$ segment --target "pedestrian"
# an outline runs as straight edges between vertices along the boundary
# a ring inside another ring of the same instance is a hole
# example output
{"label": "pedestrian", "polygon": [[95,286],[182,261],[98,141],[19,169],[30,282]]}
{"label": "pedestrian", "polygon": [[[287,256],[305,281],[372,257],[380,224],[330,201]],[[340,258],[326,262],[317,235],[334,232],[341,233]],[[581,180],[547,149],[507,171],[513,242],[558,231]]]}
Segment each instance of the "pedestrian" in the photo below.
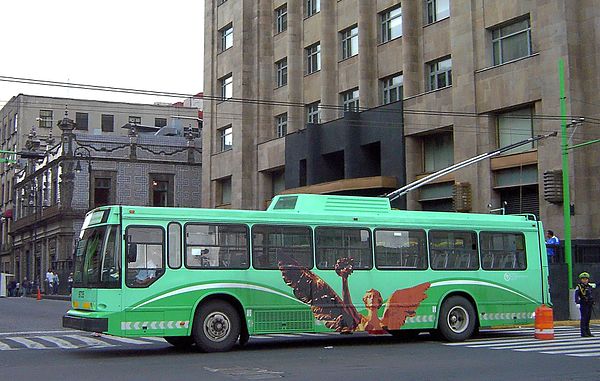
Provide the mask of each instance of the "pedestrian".
{"label": "pedestrian", "polygon": [[25,277],[24,278],[21,287],[21,297],[27,297],[29,292],[30,284],[29,280]]}
{"label": "pedestrian", "polygon": [[73,286],[74,279],[73,277],[73,273],[71,272],[68,277],[68,281],[67,279],[68,285],[68,289],[69,295],[71,295]]}
{"label": "pedestrian", "polygon": [[53,273],[53,292],[54,294],[58,294],[59,286],[59,276],[57,272],[55,270]]}
{"label": "pedestrian", "polygon": [[50,295],[53,293],[54,287],[53,285],[54,281],[54,275],[52,271],[52,269],[48,269],[45,280],[46,286],[46,294]]}
{"label": "pedestrian", "polygon": [[582,272],[579,276],[579,282],[577,285],[575,292],[575,303],[579,306],[581,318],[580,323],[580,332],[582,337],[594,337],[590,330],[589,324],[594,303],[593,296],[593,288],[589,281],[590,275],[586,272]]}
{"label": "pedestrian", "polygon": [[555,236],[554,232],[551,230],[547,230],[546,235],[546,244],[548,260],[548,263],[556,263],[557,261],[557,249],[559,246],[560,242],[559,238]]}
{"label": "pedestrian", "polygon": [[17,282],[14,279],[10,281],[8,285],[8,296],[10,297],[14,297],[15,295],[15,291]]}
{"label": "pedestrian", "polygon": [[14,296],[17,297],[21,294],[20,293],[21,284],[17,279],[15,288],[14,292]]}

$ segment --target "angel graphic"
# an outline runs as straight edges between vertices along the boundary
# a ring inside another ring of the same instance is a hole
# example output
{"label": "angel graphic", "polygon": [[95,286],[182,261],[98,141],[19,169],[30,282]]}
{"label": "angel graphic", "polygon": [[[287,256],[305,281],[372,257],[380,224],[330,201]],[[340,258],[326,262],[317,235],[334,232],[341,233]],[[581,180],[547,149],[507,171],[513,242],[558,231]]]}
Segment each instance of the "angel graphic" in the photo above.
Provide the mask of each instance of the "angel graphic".
{"label": "angel graphic", "polygon": [[342,298],[321,278],[308,269],[301,267],[293,258],[286,258],[279,262],[278,266],[282,274],[285,283],[293,289],[294,296],[301,301],[311,306],[311,310],[315,318],[325,322],[325,326],[338,332],[349,333],[356,331],[366,331],[372,334],[379,334],[400,329],[405,323],[407,318],[416,315],[416,310],[422,301],[427,298],[425,292],[430,286],[429,281],[410,288],[395,290],[385,304],[385,308],[381,320],[378,314],[379,309],[384,305],[381,293],[374,289],[367,290],[363,298],[364,304],[367,310],[367,316],[360,314],[352,302],[348,284],[348,277],[353,273],[353,258],[339,258],[334,268],[336,273],[342,278]]}

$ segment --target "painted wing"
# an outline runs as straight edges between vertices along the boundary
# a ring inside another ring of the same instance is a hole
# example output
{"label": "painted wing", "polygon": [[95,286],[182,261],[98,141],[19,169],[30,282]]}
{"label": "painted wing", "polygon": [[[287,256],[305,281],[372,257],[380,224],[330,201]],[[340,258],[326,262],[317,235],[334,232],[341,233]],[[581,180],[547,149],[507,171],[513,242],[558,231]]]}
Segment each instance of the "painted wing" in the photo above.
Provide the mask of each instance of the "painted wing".
{"label": "painted wing", "polygon": [[411,317],[416,315],[416,310],[422,301],[427,298],[425,291],[430,287],[430,283],[426,282],[410,288],[395,291],[386,303],[382,321],[382,326],[389,330],[395,330],[399,329],[405,324],[407,317]]}
{"label": "painted wing", "polygon": [[281,260],[279,263],[279,268],[286,284],[291,287],[296,298],[305,303],[311,305],[311,310],[315,318],[325,322],[325,326],[339,332],[349,332],[354,331],[360,322],[358,311],[353,305],[344,305],[344,303],[337,293],[322,279],[308,269],[293,265],[294,260],[290,259],[284,264]]}

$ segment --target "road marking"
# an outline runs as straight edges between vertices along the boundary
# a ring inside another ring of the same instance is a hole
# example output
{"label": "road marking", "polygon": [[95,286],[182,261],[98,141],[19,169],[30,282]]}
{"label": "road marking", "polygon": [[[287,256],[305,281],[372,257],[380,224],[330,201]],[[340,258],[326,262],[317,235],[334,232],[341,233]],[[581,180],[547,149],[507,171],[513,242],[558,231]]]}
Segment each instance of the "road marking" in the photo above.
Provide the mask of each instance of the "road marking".
{"label": "road marking", "polygon": [[600,356],[600,352],[592,352],[590,353],[584,353],[568,354],[566,354],[570,356],[581,357],[587,357]]}
{"label": "road marking", "polygon": [[280,333],[278,334],[270,334],[270,336],[275,337],[293,338],[296,338],[300,336],[296,334],[286,334]]}
{"label": "road marking", "polygon": [[62,334],[77,333],[82,331],[74,330],[52,330],[50,331],[31,331],[9,332],[4,332],[0,333],[0,336],[16,336],[29,335],[50,334],[57,334],[55,333]]}
{"label": "road marking", "polygon": [[315,337],[324,337],[329,336],[328,334],[320,333],[300,333],[298,334],[302,336]]}
{"label": "road marking", "polygon": [[166,343],[165,339],[161,337],[143,337],[144,340],[148,340],[161,343]]}
{"label": "road marking", "polygon": [[15,350],[18,348],[13,348],[7,344],[3,343],[4,342],[0,342],[0,350]]}
{"label": "road marking", "polygon": [[9,337],[11,338],[7,338],[7,340],[11,340],[23,345],[28,348],[31,349],[45,349],[49,348],[45,346],[44,345],[34,341],[21,337]]}
{"label": "road marking", "polygon": [[120,342],[130,344],[142,345],[145,344],[151,344],[150,342],[136,339],[121,337],[106,335],[102,335],[101,337],[106,339]]}
{"label": "road marking", "polygon": [[66,349],[71,349],[78,348],[80,347],[73,344],[68,341],[56,337],[48,336],[38,336],[35,338],[38,338],[49,342],[54,344],[58,347]]}
{"label": "road marking", "polygon": [[559,354],[576,353],[589,352],[589,348],[597,346],[598,345],[592,345],[590,346],[586,346],[585,348],[581,348],[579,349],[573,348],[566,350],[545,350],[539,353],[552,354]]}
{"label": "road marking", "polygon": [[255,339],[273,339],[273,337],[266,335],[253,335],[251,336],[250,337],[250,338]]}
{"label": "road marking", "polygon": [[115,345],[111,344],[110,344],[100,340],[93,338],[81,335],[65,335],[65,337],[67,337],[80,341],[84,342],[86,345],[94,347],[111,347]]}

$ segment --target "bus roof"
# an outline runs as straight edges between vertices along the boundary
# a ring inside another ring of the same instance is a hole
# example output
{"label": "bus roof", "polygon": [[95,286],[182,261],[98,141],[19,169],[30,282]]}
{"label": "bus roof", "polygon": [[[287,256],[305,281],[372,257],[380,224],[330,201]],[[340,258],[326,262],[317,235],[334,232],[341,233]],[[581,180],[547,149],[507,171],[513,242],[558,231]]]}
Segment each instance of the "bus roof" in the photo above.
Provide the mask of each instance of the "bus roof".
{"label": "bus roof", "polygon": [[[506,215],[469,213],[392,210],[388,198],[338,196],[303,194],[275,196],[267,211],[221,209],[175,208],[132,206],[121,206],[124,219],[135,219],[144,220],[155,219],[189,221],[204,221],[209,222],[220,221],[256,223],[301,223],[343,223],[358,224],[363,223],[387,225],[398,224],[444,225],[469,226],[496,226],[511,227],[518,230],[535,227],[535,217],[531,215]],[[111,208],[112,212],[106,223],[117,223],[119,205],[95,209],[89,213],[97,212]]]}

